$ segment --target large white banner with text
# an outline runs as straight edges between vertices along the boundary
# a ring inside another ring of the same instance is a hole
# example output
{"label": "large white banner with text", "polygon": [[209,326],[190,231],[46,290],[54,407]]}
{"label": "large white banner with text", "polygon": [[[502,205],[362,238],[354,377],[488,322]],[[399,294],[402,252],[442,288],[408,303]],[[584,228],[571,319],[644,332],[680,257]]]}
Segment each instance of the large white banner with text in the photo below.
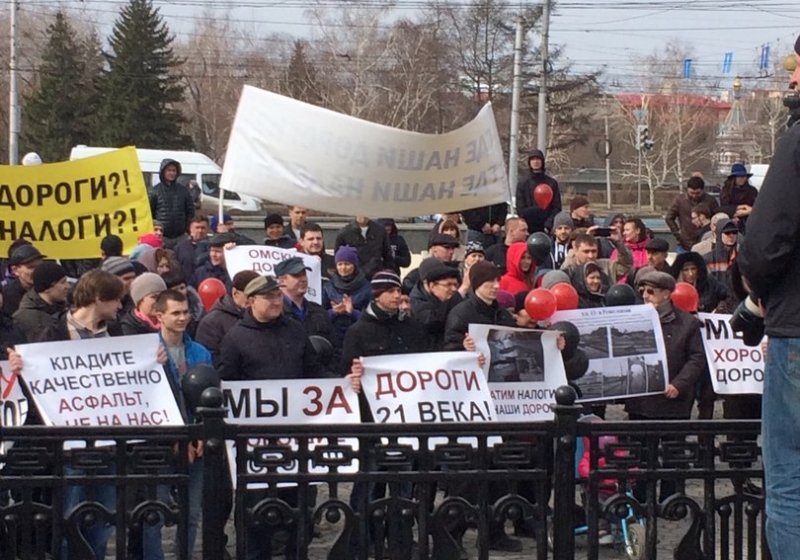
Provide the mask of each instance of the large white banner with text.
{"label": "large white banner with text", "polygon": [[459,211],[511,200],[501,144],[491,105],[486,104],[475,119],[458,129],[444,134],[424,134],[387,127],[322,108],[250,86],[244,86],[228,143],[221,183],[222,189],[290,205],[296,205],[335,214],[404,217]]}
{"label": "large white banner with text", "polygon": [[293,250],[264,246],[255,245],[251,246],[237,246],[225,251],[226,268],[231,278],[240,271],[247,270],[252,270],[262,275],[275,275],[274,267],[281,262],[294,257],[301,257],[307,268],[312,269],[307,272],[308,280],[308,291],[305,297],[310,301],[320,304],[322,303],[322,285],[321,260],[317,257]]}
{"label": "large white banner with text", "polygon": [[702,323],[703,340],[710,374],[715,393],[722,395],[749,394],[762,394],[765,365],[765,358],[762,346],[752,347],[744,345],[740,334],[733,332],[729,323],[731,315],[699,313],[698,317]]}

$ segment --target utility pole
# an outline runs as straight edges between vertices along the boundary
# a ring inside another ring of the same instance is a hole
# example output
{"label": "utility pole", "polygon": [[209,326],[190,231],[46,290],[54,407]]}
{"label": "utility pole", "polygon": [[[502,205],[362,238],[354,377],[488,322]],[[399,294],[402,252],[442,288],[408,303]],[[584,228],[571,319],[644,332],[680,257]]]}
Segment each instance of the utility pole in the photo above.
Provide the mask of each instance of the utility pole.
{"label": "utility pole", "polygon": [[510,201],[514,195],[516,187],[518,175],[518,163],[519,117],[520,92],[521,88],[521,70],[522,50],[524,31],[524,20],[522,16],[517,16],[517,22],[514,57],[512,96],[512,104],[510,126],[509,151],[508,171],[510,195]]}
{"label": "utility pole", "polygon": [[17,32],[17,0],[11,0],[10,9],[10,61],[9,66],[10,70],[9,75],[10,80],[9,91],[9,164],[16,165],[19,159],[19,145],[20,125],[19,120],[20,116],[18,100],[16,36]]}
{"label": "utility pole", "polygon": [[547,95],[547,75],[549,71],[549,32],[551,0],[544,0],[542,19],[542,30],[541,59],[542,65],[538,101],[538,119],[537,142],[537,148],[546,154],[547,142],[547,111],[546,107]]}
{"label": "utility pole", "polygon": [[604,113],[604,149],[606,172],[606,184],[607,202],[606,206],[607,210],[611,210],[612,206],[611,164],[610,160],[611,148],[610,136],[608,99],[605,95],[603,99]]}

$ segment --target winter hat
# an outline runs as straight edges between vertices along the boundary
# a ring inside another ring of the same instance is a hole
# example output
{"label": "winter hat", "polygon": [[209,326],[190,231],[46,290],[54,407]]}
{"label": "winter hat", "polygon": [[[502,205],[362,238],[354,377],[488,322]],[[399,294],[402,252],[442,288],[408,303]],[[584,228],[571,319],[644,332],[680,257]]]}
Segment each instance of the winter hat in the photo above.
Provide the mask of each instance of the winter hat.
{"label": "winter hat", "polygon": [[575,229],[574,222],[568,212],[564,211],[560,211],[554,216],[553,221],[553,230],[560,226],[567,226],[571,229]]}
{"label": "winter hat", "polygon": [[[212,232],[216,233],[218,226],[220,223],[218,214],[215,214],[211,217],[209,226]],[[230,214],[224,213],[223,218],[222,224],[226,224],[233,221],[233,220]]]}
{"label": "winter hat", "polygon": [[458,239],[451,235],[440,233],[435,233],[429,236],[429,248],[436,246],[442,246],[454,248],[458,247],[460,243],[459,243]]}
{"label": "winter hat", "polygon": [[557,284],[564,283],[571,283],[570,280],[569,275],[565,272],[561,270],[551,270],[543,275],[541,283],[541,287],[549,289]]}
{"label": "winter hat", "polygon": [[209,247],[223,247],[229,243],[235,242],[235,238],[233,234],[229,232],[214,235],[209,241]]}
{"label": "winter hat", "polygon": [[121,238],[112,234],[103,238],[100,245],[101,249],[107,257],[113,256],[118,257],[122,255],[123,249],[123,242]]}
{"label": "winter hat", "polygon": [[276,213],[272,213],[267,215],[264,221],[264,227],[265,229],[273,225],[278,225],[283,226],[284,224],[283,219],[281,215]]}
{"label": "winter hat", "polygon": [[138,255],[137,261],[145,267],[148,271],[153,272],[157,272],[158,263],[156,260],[156,249],[155,249],[146,245],[147,249]]}
{"label": "winter hat", "polygon": [[47,258],[47,256],[43,254],[31,244],[26,244],[18,246],[11,254],[7,265],[11,266],[27,264],[36,260]]}
{"label": "winter hat", "polygon": [[34,271],[33,276],[33,285],[36,292],[41,293],[52,287],[64,278],[68,276],[66,271],[62,266],[55,262],[51,261],[41,263]]}
{"label": "winter hat", "polygon": [[653,238],[645,245],[645,250],[649,252],[669,252],[669,244],[666,240],[658,238]]}
{"label": "winter hat", "polygon": [[669,273],[652,270],[654,271],[649,271],[641,275],[641,278],[637,278],[637,286],[641,286],[644,285],[666,290],[674,291],[676,286],[676,281]]}
{"label": "winter hat", "polygon": [[39,154],[35,152],[31,152],[24,155],[22,159],[21,164],[25,166],[29,166],[42,165],[43,162]]}
{"label": "winter hat", "polygon": [[479,253],[483,254],[485,257],[485,250],[483,246],[480,242],[475,241],[471,241],[467,243],[465,250],[465,256],[469,256],[470,254]]}
{"label": "winter hat", "polygon": [[499,306],[506,309],[511,309],[515,308],[515,300],[514,295],[509,292],[505,290],[499,290],[496,298]]}
{"label": "winter hat", "polygon": [[386,291],[396,288],[402,288],[400,277],[391,270],[381,270],[374,275],[371,281],[371,291],[373,298],[377,298],[378,296]]}
{"label": "winter hat", "polygon": [[140,236],[138,240],[140,244],[145,244],[150,246],[154,248],[160,248],[163,246],[163,242],[162,238],[158,236],[153,233],[149,233],[144,235]]}
{"label": "winter hat", "polygon": [[501,270],[492,262],[484,260],[485,261],[480,261],[471,266],[469,270],[469,279],[473,290],[477,289],[484,283],[499,279],[502,275]]}
{"label": "winter hat", "polygon": [[358,253],[356,248],[347,245],[343,245],[336,251],[334,259],[337,264],[340,262],[346,262],[358,267]]}
{"label": "winter hat", "polygon": [[119,277],[131,273],[136,273],[133,264],[127,258],[116,256],[105,258],[101,265],[101,269]]}
{"label": "winter hat", "polygon": [[162,278],[157,274],[150,272],[146,272],[139,276],[131,283],[130,292],[131,297],[136,306],[147,296],[154,293],[161,293],[167,289],[166,284]]}
{"label": "winter hat", "polygon": [[590,203],[587,197],[581,195],[577,195],[571,200],[570,207],[570,212],[574,212],[577,209],[589,205]]}
{"label": "winter hat", "polygon": [[419,267],[419,274],[421,279],[428,282],[435,282],[447,278],[451,278],[460,279],[460,274],[457,268],[446,265],[434,257],[429,257],[422,261]]}

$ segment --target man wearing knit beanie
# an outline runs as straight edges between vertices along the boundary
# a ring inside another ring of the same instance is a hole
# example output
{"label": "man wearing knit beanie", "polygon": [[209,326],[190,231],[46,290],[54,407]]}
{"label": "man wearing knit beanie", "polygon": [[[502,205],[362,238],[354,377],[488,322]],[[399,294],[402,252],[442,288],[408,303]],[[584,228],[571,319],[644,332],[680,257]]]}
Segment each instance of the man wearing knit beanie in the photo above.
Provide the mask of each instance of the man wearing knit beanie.
{"label": "man wearing knit beanie", "polygon": [[296,241],[284,233],[284,224],[282,216],[276,213],[272,213],[267,215],[264,221],[265,236],[264,241],[264,245],[286,249],[295,249]]}
{"label": "man wearing knit beanie", "polygon": [[135,278],[130,287],[130,294],[134,304],[134,308],[124,315],[120,322],[124,335],[145,334],[158,332],[160,328],[155,308],[155,303],[159,294],[167,289],[166,284],[160,276],[154,273],[147,272]]}
{"label": "man wearing knit beanie", "polygon": [[431,345],[431,350],[441,351],[444,341],[444,331],[446,317],[453,308],[461,302],[463,298],[459,290],[461,283],[459,270],[443,263],[434,257],[429,257],[422,261],[419,267],[421,282],[410,292],[410,303],[412,314],[425,330]]}
{"label": "man wearing knit beanie", "polygon": [[19,308],[14,315],[14,323],[23,333],[29,342],[37,341],[46,330],[55,327],[59,315],[65,312],[67,299],[70,289],[70,285],[67,279],[67,271],[56,262],[46,261],[35,268],[33,275],[33,288],[27,291],[21,300]]}
{"label": "man wearing knit beanie", "polygon": [[569,252],[569,239],[575,227],[573,220],[568,212],[562,211],[555,216],[553,222],[552,235],[553,239],[552,250],[552,256],[555,269],[559,269],[563,264]]}
{"label": "man wearing knit beanie", "polygon": [[570,216],[573,221],[574,229],[583,228],[588,228],[594,225],[594,220],[592,215],[590,205],[588,198],[582,195],[577,195],[570,201]]}
{"label": "man wearing knit beanie", "polygon": [[794,68],[788,86],[795,91],[785,97],[784,103],[790,110],[789,126],[781,135],[771,159],[769,170],[747,223],[747,234],[736,259],[743,277],[747,278],[751,291],[744,303],[749,311],[763,315],[766,334],[769,338],[761,411],[767,523],[766,534],[773,560],[786,560],[797,558],[797,546],[800,541],[800,526],[797,522],[800,500],[800,480],[797,475],[797,466],[800,462],[800,384],[796,381],[800,361],[800,292],[797,288],[800,277],[800,259],[796,257],[800,238],[800,168],[798,158],[800,146],[800,96],[797,91],[800,81],[800,36],[795,44]]}

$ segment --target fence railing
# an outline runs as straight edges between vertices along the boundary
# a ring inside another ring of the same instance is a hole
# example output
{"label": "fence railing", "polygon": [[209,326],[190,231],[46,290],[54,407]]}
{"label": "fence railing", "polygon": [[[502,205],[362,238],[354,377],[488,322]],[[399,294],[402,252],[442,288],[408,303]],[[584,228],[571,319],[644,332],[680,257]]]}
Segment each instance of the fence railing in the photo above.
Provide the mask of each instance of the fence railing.
{"label": "fence railing", "polygon": [[[1,560],[58,558],[97,559],[108,540],[109,554],[119,559],[147,557],[155,543],[184,560],[194,524],[190,505],[199,501],[198,487],[202,490],[202,552],[203,560],[221,560],[228,550],[234,558],[268,558],[281,554],[288,558],[433,558],[440,560],[493,557],[492,542],[511,528],[536,538],[526,543],[525,556],[540,559],[598,558],[609,539],[629,558],[725,559],[769,558],[763,535],[763,500],[748,483],[762,480],[757,421],[586,422],[570,388],[559,389],[554,421],[525,423],[321,426],[240,426],[226,423],[221,394],[213,389],[206,391],[201,424],[174,428],[1,428],[0,441],[15,443],[0,459],[0,556]],[[193,463],[188,459],[190,442],[203,441],[203,459]],[[234,507],[235,543],[226,543],[225,530]]]}

